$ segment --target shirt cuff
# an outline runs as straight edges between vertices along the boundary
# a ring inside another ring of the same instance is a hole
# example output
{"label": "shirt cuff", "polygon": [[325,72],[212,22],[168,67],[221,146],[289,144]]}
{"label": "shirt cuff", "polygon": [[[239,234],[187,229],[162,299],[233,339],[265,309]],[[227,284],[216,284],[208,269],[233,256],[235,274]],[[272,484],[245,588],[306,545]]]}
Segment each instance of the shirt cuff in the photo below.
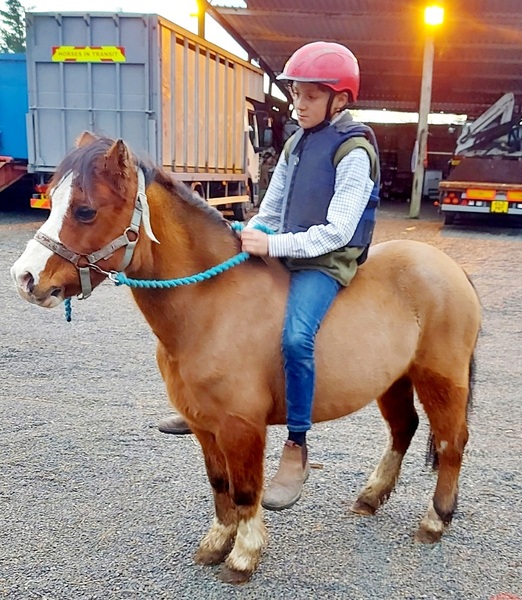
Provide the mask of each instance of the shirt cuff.
{"label": "shirt cuff", "polygon": [[293,234],[288,233],[286,234],[274,234],[268,235],[268,250],[269,256],[274,257],[287,257],[291,256],[292,252],[292,248]]}

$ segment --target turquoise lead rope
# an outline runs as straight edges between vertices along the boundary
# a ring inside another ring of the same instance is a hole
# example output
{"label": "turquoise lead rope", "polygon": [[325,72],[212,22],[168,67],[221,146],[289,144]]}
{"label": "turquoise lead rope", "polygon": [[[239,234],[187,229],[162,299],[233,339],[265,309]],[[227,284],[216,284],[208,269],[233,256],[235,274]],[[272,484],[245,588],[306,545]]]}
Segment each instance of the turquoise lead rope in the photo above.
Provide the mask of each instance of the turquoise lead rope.
{"label": "turquoise lead rope", "polygon": [[[209,279],[223,272],[244,262],[250,258],[250,254],[246,252],[241,252],[223,262],[200,273],[194,275],[167,280],[142,280],[129,278],[122,272],[110,274],[109,277],[116,285],[125,285],[132,287],[146,289],[167,289],[204,281]],[[65,316],[67,322],[71,322],[72,316],[72,311],[71,298],[65,299]],[[259,223],[253,227],[268,234],[276,233],[273,230]],[[244,225],[235,221],[231,226],[233,230],[238,231],[244,230]]]}

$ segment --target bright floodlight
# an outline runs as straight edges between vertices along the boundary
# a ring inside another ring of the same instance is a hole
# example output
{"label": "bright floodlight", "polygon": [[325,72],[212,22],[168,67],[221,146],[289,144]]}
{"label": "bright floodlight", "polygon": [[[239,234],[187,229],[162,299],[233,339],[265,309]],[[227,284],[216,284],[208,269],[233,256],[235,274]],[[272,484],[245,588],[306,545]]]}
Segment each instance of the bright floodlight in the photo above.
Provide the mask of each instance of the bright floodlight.
{"label": "bright floodlight", "polygon": [[435,5],[425,7],[424,20],[427,25],[433,26],[437,26],[442,24],[444,19],[444,8],[441,6]]}
{"label": "bright floodlight", "polygon": [[199,4],[197,0],[190,0],[188,4],[189,6],[189,15],[192,17],[197,17],[199,13]]}

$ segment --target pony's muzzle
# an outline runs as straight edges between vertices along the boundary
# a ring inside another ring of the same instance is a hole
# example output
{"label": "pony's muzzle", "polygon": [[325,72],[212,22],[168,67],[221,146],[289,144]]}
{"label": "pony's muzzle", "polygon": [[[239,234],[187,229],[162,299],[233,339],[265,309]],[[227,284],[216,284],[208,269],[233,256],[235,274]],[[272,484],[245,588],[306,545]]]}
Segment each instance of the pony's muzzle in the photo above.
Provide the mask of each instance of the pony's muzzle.
{"label": "pony's muzzle", "polygon": [[38,288],[35,284],[35,280],[31,272],[25,271],[16,276],[14,269],[11,269],[11,274],[17,286],[18,291],[22,298],[31,303],[46,308],[53,308],[61,303],[64,298],[64,292],[63,288],[54,286],[42,292]]}

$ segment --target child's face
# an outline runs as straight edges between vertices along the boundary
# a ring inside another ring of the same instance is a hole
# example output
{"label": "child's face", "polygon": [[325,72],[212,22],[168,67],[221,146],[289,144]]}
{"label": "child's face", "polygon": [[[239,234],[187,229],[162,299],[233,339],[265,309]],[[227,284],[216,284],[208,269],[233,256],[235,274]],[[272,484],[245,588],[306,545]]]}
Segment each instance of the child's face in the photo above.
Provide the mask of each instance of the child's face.
{"label": "child's face", "polygon": [[337,113],[342,111],[347,106],[349,99],[348,92],[343,92],[335,93],[332,99],[330,110],[330,114],[326,114],[329,100],[332,92],[324,86],[314,83],[294,82],[290,89],[297,116],[298,124],[304,129],[312,128],[321,123],[326,118],[330,119]]}
{"label": "child's face", "polygon": [[312,128],[321,123],[326,117],[326,111],[330,93],[317,84],[313,83],[293,82],[291,89],[293,102],[296,110],[298,123],[303,129],[307,129]]}

